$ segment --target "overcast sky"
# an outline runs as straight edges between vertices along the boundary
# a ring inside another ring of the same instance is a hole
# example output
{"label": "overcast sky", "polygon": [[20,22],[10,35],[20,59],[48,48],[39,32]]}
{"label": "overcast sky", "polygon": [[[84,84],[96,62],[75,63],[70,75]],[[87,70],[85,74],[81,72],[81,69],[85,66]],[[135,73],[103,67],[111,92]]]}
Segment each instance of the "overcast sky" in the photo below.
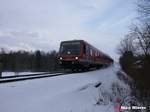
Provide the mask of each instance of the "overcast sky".
{"label": "overcast sky", "polygon": [[46,51],[54,50],[58,50],[60,42],[66,40],[79,39],[83,39],[90,43],[102,51],[108,54],[114,58],[118,57],[117,53],[116,48],[120,41],[128,31],[129,27],[135,16],[135,0],[0,0],[0,48],[4,48],[14,50],[24,49],[25,50],[36,50],[38,49]]}

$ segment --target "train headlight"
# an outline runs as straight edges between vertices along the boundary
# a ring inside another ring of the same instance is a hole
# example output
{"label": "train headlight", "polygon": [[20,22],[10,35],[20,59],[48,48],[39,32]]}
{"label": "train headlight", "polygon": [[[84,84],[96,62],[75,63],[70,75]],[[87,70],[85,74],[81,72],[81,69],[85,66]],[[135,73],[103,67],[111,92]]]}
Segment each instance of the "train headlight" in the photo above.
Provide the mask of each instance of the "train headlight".
{"label": "train headlight", "polygon": [[76,61],[78,58],[79,57],[75,57]]}
{"label": "train headlight", "polygon": [[61,60],[62,60],[62,57],[58,58]]}

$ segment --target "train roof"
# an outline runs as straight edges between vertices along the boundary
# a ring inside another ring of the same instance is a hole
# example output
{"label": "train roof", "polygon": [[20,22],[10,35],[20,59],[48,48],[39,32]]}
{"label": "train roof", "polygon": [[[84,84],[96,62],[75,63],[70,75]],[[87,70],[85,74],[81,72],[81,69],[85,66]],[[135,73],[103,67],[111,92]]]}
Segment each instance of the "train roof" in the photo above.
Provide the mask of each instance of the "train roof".
{"label": "train roof", "polygon": [[78,41],[85,41],[83,40],[75,40],[77,39],[73,40],[61,41],[61,43],[65,42],[69,42]]}

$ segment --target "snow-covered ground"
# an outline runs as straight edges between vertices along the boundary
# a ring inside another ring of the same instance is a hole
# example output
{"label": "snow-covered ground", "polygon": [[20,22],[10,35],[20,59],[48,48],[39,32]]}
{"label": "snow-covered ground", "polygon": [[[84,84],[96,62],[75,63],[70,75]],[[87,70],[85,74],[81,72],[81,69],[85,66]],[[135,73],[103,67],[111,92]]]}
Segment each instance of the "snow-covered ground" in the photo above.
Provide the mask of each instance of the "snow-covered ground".
{"label": "snow-covered ground", "polygon": [[[104,69],[82,73],[69,74],[69,75],[46,78],[31,80],[15,82],[10,83],[0,84],[0,112],[114,112],[114,105],[115,99],[118,95],[114,94],[115,85],[119,85],[119,87],[124,87],[122,88],[129,89],[127,88],[129,87],[119,80],[116,74],[119,69],[119,67],[115,65],[116,66],[113,65],[109,67]],[[95,87],[95,86],[100,83],[102,84],[98,87]]]}

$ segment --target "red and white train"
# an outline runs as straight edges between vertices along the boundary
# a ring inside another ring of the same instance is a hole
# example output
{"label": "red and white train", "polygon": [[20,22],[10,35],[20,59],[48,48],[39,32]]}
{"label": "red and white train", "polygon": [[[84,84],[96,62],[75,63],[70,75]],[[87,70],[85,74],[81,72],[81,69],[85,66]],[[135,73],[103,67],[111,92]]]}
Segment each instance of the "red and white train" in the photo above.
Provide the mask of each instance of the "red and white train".
{"label": "red and white train", "polygon": [[82,69],[82,70],[86,70],[92,67],[96,67],[99,68],[104,65],[107,66],[113,63],[113,59],[99,50],[94,47],[85,41],[83,40],[72,40],[70,41],[65,41],[61,42],[58,56],[59,64],[64,68],[75,70]]}

